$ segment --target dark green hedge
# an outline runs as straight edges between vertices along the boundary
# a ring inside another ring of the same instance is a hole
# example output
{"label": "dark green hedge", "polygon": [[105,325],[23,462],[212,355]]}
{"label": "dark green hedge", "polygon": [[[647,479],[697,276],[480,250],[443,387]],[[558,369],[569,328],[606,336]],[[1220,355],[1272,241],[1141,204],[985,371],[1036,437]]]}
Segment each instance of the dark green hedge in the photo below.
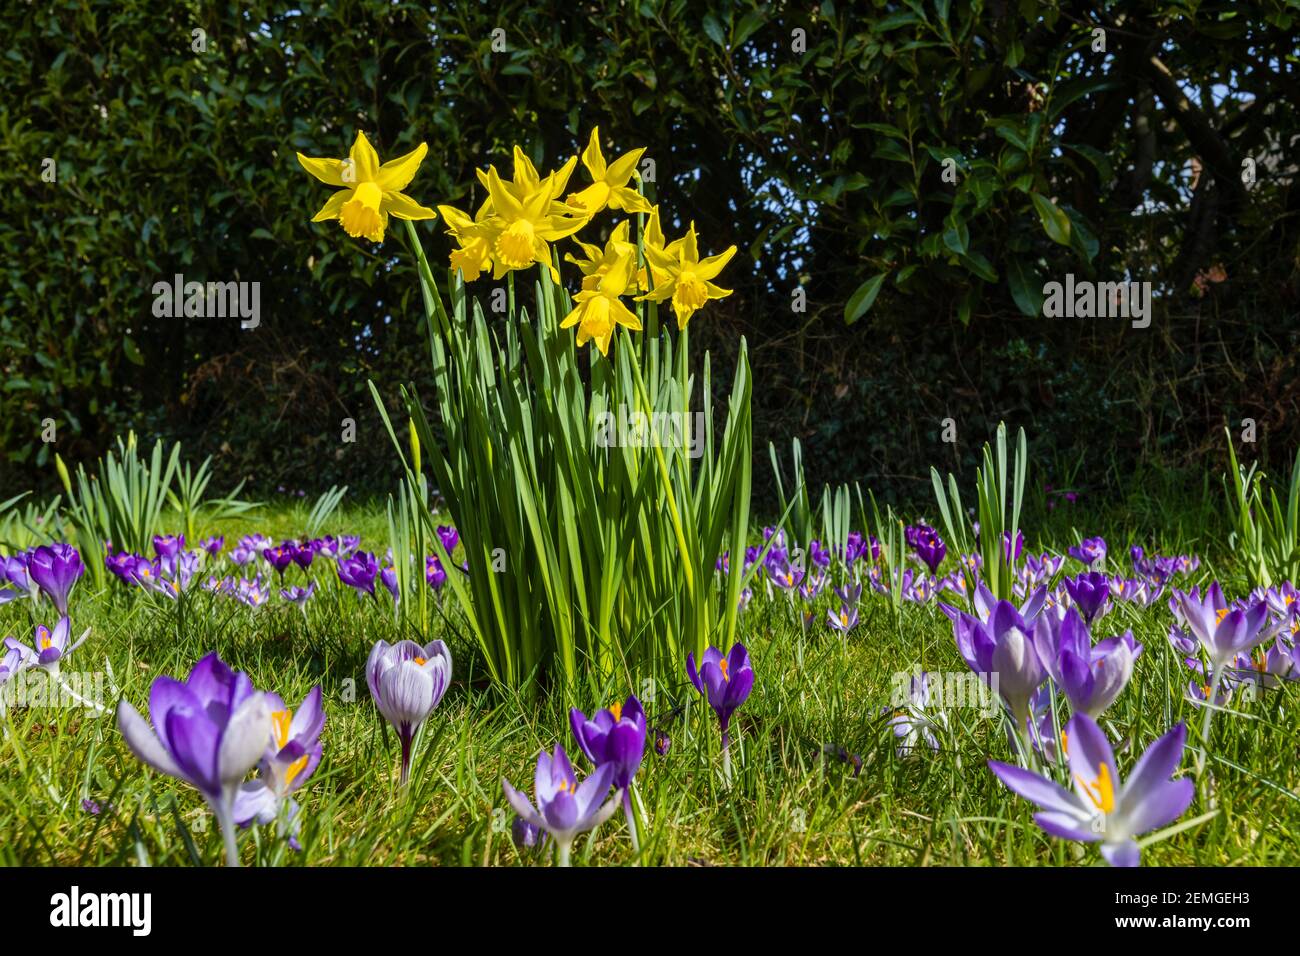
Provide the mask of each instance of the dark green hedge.
{"label": "dark green hedge", "polygon": [[[476,202],[474,167],[507,162],[513,142],[550,165],[578,149],[594,123],[616,147],[648,146],[664,208],[695,222],[708,249],[742,248],[725,276],[737,294],[703,312],[694,325],[725,369],[736,335],[749,335],[757,372],[756,445],[802,437],[815,481],[858,478],[878,487],[915,488],[926,464],[965,461],[999,419],[1025,425],[1045,461],[1088,462],[1082,481],[1099,484],[1121,478],[1136,461],[1200,462],[1224,420],[1258,419],[1261,452],[1280,459],[1300,438],[1296,372],[1300,204],[1294,178],[1299,88],[1294,19],[1275,5],[1208,3],[828,3],[612,2],[420,4],[377,0],[308,4],[88,2],[8,3],[0,11],[8,52],[0,61],[0,245],[5,250],[0,305],[2,491],[52,481],[51,448],[39,440],[44,418],[58,422],[58,451],[71,462],[95,456],[123,428],[184,439],[195,454],[214,454],[224,478],[251,476],[254,487],[387,486],[393,463],[365,384],[373,377],[388,395],[424,369],[412,277],[397,234],[381,250],[307,221],[329,192],[299,170],[292,154],[339,155],[363,128],[386,158],[427,140],[431,154],[409,192],[425,204]],[[1152,327],[1034,315],[1041,283],[1065,275],[1153,280],[1158,301]],[[262,326],[241,332],[237,321],[156,319],[150,288],[178,272],[198,280],[261,282]],[[942,418],[955,418],[962,443],[950,450],[938,442]],[[439,223],[420,225],[440,260],[448,249]],[[339,442],[342,418],[357,419],[357,444]],[[794,287],[804,287],[807,311],[791,311]],[[1242,183],[1242,160],[1255,159],[1256,182]],[[508,52],[492,51],[495,28],[504,29]],[[41,178],[45,158],[56,161],[57,182]],[[941,177],[946,158],[955,160],[956,184]],[[194,29],[205,31],[206,51],[194,52]]]}

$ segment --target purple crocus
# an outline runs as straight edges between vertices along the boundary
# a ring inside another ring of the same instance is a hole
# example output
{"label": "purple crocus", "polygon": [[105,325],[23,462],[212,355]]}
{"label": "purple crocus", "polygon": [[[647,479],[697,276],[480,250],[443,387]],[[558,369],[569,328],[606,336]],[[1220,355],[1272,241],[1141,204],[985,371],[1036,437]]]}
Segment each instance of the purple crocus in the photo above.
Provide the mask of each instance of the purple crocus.
{"label": "purple crocus", "polygon": [[838,611],[828,609],[828,625],[845,636],[858,624],[858,611],[856,606],[842,604]]}
{"label": "purple crocus", "polygon": [[267,562],[278,574],[282,581],[285,570],[293,564],[298,550],[294,542],[286,540],[276,546],[267,548],[262,551],[262,556]]}
{"label": "purple crocus", "polygon": [[1030,712],[1030,698],[1047,677],[1047,672],[1035,650],[1031,636],[1032,627],[1011,603],[998,600],[986,622],[959,610],[953,621],[954,635],[959,652],[970,668],[1001,696],[1009,711],[1014,726],[1022,733]]}
{"label": "purple crocus", "polygon": [[155,679],[150,690],[150,724],[123,698],[117,709],[118,725],[130,749],[141,761],[161,772],[196,787],[218,819],[225,845],[227,866],[239,866],[235,830],[234,805],[239,788],[250,770],[262,759],[272,737],[274,702],[266,695],[255,690],[247,674],[232,671],[214,652],[199,660],[184,682],[163,675]]}
{"label": "purple crocus", "polygon": [[1180,723],[1150,746],[1138,761],[1126,785],[1120,777],[1110,743],[1095,722],[1085,714],[1076,714],[1065,727],[1066,749],[1074,793],[1048,778],[999,761],[989,761],[989,768],[1009,789],[1043,809],[1033,819],[1049,835],[1068,840],[1101,843],[1102,856],[1113,866],[1137,866],[1140,861],[1140,849],[1133,838],[1167,825],[1184,813],[1194,796],[1194,787],[1190,778],[1169,779],[1182,760],[1187,729]]}
{"label": "purple crocus", "polygon": [[312,563],[316,553],[315,549],[308,544],[294,545],[292,558],[293,562],[305,571],[309,568]]}
{"label": "purple crocus", "polygon": [[636,695],[629,695],[622,704],[616,701],[608,708],[600,710],[589,720],[581,710],[574,708],[570,711],[571,726],[581,751],[597,768],[608,765],[614,768],[610,784],[622,793],[622,800],[634,851],[639,851],[638,834],[632,803],[630,788],[643,760],[647,736],[647,725],[643,708]]}
{"label": "purple crocus", "polygon": [[259,776],[241,786],[233,806],[233,815],[237,826],[246,827],[255,822],[264,825],[280,820],[281,834],[287,835],[291,846],[297,850],[298,806],[291,795],[308,781],[319,764],[323,750],[320,739],[324,724],[321,687],[317,685],[306,697],[295,712],[286,706],[278,695],[267,694],[266,699],[271,709],[272,733],[261,759]]}
{"label": "purple crocus", "polygon": [[280,594],[283,599],[297,605],[302,612],[306,615],[306,605],[316,591],[316,581],[311,581],[307,587],[294,586],[287,589],[281,589]]}
{"label": "purple crocus", "polygon": [[459,542],[460,538],[459,533],[455,527],[440,525],[435,529],[443,546],[449,557],[453,554]]}
{"label": "purple crocus", "polygon": [[1034,628],[1034,644],[1039,658],[1056,684],[1063,691],[1075,713],[1083,713],[1096,720],[1115,700],[1131,678],[1134,663],[1144,647],[1135,641],[1131,632],[1104,640],[1093,647],[1088,627],[1075,608],[1069,608],[1062,620],[1051,614],[1040,615]]}
{"label": "purple crocus", "polygon": [[1072,578],[1065,579],[1064,586],[1071,599],[1078,608],[1085,621],[1090,624],[1104,613],[1109,603],[1110,591],[1109,579],[1101,572],[1089,571]]}
{"label": "purple crocus", "polygon": [[382,569],[380,573],[380,581],[389,592],[395,604],[400,603],[400,591],[399,584],[394,566],[390,565]]}
{"label": "purple crocus", "polygon": [[337,565],[339,579],[359,593],[366,593],[375,598],[375,581],[380,571],[378,562],[374,554],[366,552],[358,552],[347,557],[340,558]]}
{"label": "purple crocus", "polygon": [[152,541],[156,555],[161,562],[174,557],[185,547],[185,538],[183,534],[177,535],[154,535]]}
{"label": "purple crocus", "polygon": [[66,616],[69,595],[76,582],[85,572],[80,554],[75,547],[61,542],[51,545],[38,547],[32,552],[27,565],[27,571],[31,579],[51,601],[61,616]]}
{"label": "purple crocus", "polygon": [[20,552],[0,559],[0,582],[6,580],[13,585],[13,589],[0,589],[0,605],[20,597],[29,596],[35,598],[39,593],[39,587],[30,575],[28,568],[30,557],[29,552]]}
{"label": "purple crocus", "polygon": [[220,553],[224,546],[224,536],[220,535],[208,537],[200,542],[200,548],[210,556],[214,557]]}
{"label": "purple crocus", "polygon": [[654,749],[657,755],[662,757],[667,755],[671,748],[671,737],[665,730],[656,728],[653,732],[654,736]]}
{"label": "purple crocus", "polygon": [[372,698],[380,712],[397,732],[401,745],[401,783],[405,784],[409,776],[412,744],[416,731],[442,699],[450,682],[452,667],[450,652],[443,641],[436,640],[423,647],[411,640],[402,640],[393,645],[379,639],[373,647],[366,664],[366,677]]}
{"label": "purple crocus", "polygon": [[1265,627],[1269,620],[1269,611],[1266,602],[1258,601],[1245,608],[1229,607],[1219,583],[1215,581],[1210,586],[1203,599],[1196,588],[1186,592],[1174,589],[1170,603],[1176,616],[1181,619],[1208,654],[1212,667],[1217,671],[1239,654],[1245,652],[1273,635]]}
{"label": "purple crocus", "polygon": [[502,779],[504,793],[512,809],[527,823],[548,832],[556,846],[557,866],[569,866],[571,842],[580,834],[596,828],[617,810],[617,799],[601,802],[609,791],[615,771],[613,764],[601,765],[579,785],[563,745],[557,742],[553,755],[540,751],[535,772],[535,787],[536,807],[506,779]]}
{"label": "purple crocus", "polygon": [[1104,565],[1107,553],[1107,544],[1103,537],[1084,538],[1079,545],[1069,547],[1067,554],[1079,561],[1091,570],[1099,569]]}
{"label": "purple crocus", "polygon": [[754,675],[746,648],[737,641],[726,656],[712,645],[704,653],[701,664],[697,671],[693,652],[687,655],[687,675],[697,692],[705,696],[716,714],[720,725],[725,774],[730,778],[729,725],[732,714],[748,697],[753,687]]}
{"label": "purple crocus", "polygon": [[436,555],[430,555],[426,557],[425,575],[427,583],[436,591],[441,589],[446,581],[447,575],[440,561]]}
{"label": "purple crocus", "polygon": [[54,679],[58,678],[61,663],[88,638],[91,629],[87,628],[75,642],[70,644],[71,626],[70,619],[65,616],[60,619],[52,630],[44,625],[38,625],[34,632],[34,652],[32,662],[33,666],[41,667]]}
{"label": "purple crocus", "polygon": [[946,545],[935,529],[925,525],[921,525],[907,529],[908,542],[917,556],[929,569],[932,575],[936,574],[946,555],[947,551]]}
{"label": "purple crocus", "polygon": [[0,718],[6,713],[8,696],[4,691],[4,685],[34,663],[35,657],[33,651],[11,636],[5,638],[0,647]]}
{"label": "purple crocus", "polygon": [[1022,531],[1017,530],[1013,545],[1011,530],[1003,531],[1002,540],[1003,554],[1009,566],[1014,567],[1020,558],[1024,545],[1024,536]]}
{"label": "purple crocus", "polygon": [[536,850],[544,835],[540,828],[520,817],[516,816],[512,823],[511,830],[512,841],[519,850]]}

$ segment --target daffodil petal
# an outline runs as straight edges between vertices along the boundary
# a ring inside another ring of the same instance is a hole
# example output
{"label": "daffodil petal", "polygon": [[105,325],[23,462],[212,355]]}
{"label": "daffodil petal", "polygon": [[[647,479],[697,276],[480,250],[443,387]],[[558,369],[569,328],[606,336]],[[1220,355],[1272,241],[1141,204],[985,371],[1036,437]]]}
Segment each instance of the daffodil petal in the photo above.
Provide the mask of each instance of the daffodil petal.
{"label": "daffodil petal", "polygon": [[337,219],[344,204],[352,194],[352,190],[341,190],[331,195],[319,212],[312,218],[312,222],[318,222]]}
{"label": "daffodil petal", "polygon": [[343,180],[342,176],[345,166],[343,161],[334,159],[308,157],[299,152],[296,156],[301,166],[310,174],[319,180],[331,186],[340,187],[351,185]]}
{"label": "daffodil petal", "polygon": [[611,208],[623,210],[630,213],[649,213],[652,208],[646,199],[638,192],[626,186],[612,187],[609,202]]}
{"label": "daffodil petal", "polygon": [[381,210],[403,220],[423,220],[436,218],[437,214],[434,210],[419,204],[403,193],[398,192],[384,193],[381,205]]}
{"label": "daffodil petal", "polygon": [[380,167],[375,180],[385,192],[403,190],[413,179],[428,151],[427,144],[422,142],[418,147],[405,155],[385,163]]}
{"label": "daffodil petal", "polygon": [[453,207],[446,205],[439,205],[436,209],[453,234],[458,235],[469,231],[474,226],[474,222],[469,215]]}
{"label": "daffodil petal", "polygon": [[624,186],[631,177],[636,168],[638,162],[645,151],[644,146],[630,151],[617,159],[607,170],[604,179],[612,186]]}
{"label": "daffodil petal", "polygon": [[606,163],[599,142],[599,131],[597,126],[592,129],[587,146],[582,153],[582,161],[594,181],[598,182],[604,179],[606,174]]}
{"label": "daffodil petal", "polygon": [[730,260],[736,252],[736,246],[732,245],[726,250],[718,255],[712,256],[700,261],[693,271],[698,278],[705,280],[715,278],[721,270]]}
{"label": "daffodil petal", "polygon": [[349,157],[353,164],[355,169],[357,183],[374,181],[378,174],[379,165],[377,153],[366,137],[364,133],[359,130],[349,153]]}

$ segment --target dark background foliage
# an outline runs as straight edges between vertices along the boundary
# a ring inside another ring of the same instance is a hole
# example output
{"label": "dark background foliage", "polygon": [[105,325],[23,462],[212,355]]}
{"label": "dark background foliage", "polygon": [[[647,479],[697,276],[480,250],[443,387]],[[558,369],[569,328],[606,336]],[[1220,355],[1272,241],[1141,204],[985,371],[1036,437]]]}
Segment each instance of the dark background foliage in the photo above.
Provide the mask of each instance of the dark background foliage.
{"label": "dark background foliage", "polygon": [[[892,497],[925,495],[928,464],[966,467],[999,420],[1026,426],[1043,480],[1104,488],[1144,467],[1220,466],[1223,424],[1257,419],[1259,455],[1280,463],[1300,442],[1300,194],[1294,181],[1300,87],[1296,14],[1251,3],[781,3],[608,0],[431,4],[367,0],[321,3],[8,2],[0,10],[8,53],[0,60],[0,372],[0,495],[53,483],[52,447],[72,462],[94,458],[123,429],[181,439],[192,457],[214,454],[221,484],[249,476],[255,490],[348,484],[386,491],[395,461],[365,383],[372,378],[388,397],[425,370],[415,281],[399,231],[379,248],[308,220],[329,193],[299,169],[292,153],[340,156],[362,128],[386,159],[427,140],[431,152],[409,192],[424,204],[478,202],[475,166],[506,166],[516,141],[547,169],[561,163],[598,123],[607,148],[649,147],[670,236],[694,219],[707,251],[741,247],[723,277],[736,294],[697,315],[695,344],[710,347],[724,383],[739,334],[749,337],[755,369],[756,476],[767,480],[766,443],[801,438],[812,482],[855,479]],[[1043,282],[1077,277],[1153,282],[1153,324],[1136,330],[1122,320],[1046,319],[1037,311]],[[151,286],[180,272],[188,279],[261,282],[261,327],[244,332],[235,320],[154,318]],[[445,263],[442,223],[422,223],[427,249]],[[941,420],[953,418],[958,445],[940,443]],[[39,441],[45,418],[58,422],[57,445]],[[339,441],[345,417],[357,420],[357,443]],[[40,178],[44,158],[56,160],[57,183]],[[956,162],[957,183],[942,179],[945,158]],[[504,29],[507,52],[492,51],[495,28]],[[1242,182],[1245,159],[1255,161],[1256,182]],[[206,51],[193,51],[194,29],[206,31]]]}

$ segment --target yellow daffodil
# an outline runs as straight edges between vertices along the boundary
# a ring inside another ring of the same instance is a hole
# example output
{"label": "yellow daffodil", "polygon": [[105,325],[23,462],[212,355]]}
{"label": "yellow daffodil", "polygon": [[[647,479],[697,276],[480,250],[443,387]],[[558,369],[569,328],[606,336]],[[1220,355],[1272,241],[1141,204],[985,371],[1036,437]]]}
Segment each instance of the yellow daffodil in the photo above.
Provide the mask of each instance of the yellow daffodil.
{"label": "yellow daffodil", "polygon": [[450,233],[459,245],[450,254],[450,265],[453,270],[459,269],[465,282],[476,282],[482,272],[492,267],[491,248],[496,234],[491,222],[490,206],[486,201],[472,219],[465,213],[451,206],[439,205],[438,211],[449,228]]}
{"label": "yellow daffodil", "polygon": [[435,219],[436,212],[420,205],[402,192],[414,177],[427,151],[427,144],[421,143],[414,151],[380,166],[376,152],[363,133],[359,132],[346,160],[311,158],[298,153],[296,157],[305,170],[326,184],[340,188],[313,218],[313,223],[337,218],[350,236],[382,242],[390,215],[403,220]]}
{"label": "yellow daffodil", "polygon": [[591,217],[605,208],[619,209],[629,212],[649,213],[652,209],[643,196],[634,189],[628,187],[628,182],[636,173],[636,166],[644,152],[644,148],[634,149],[607,165],[599,143],[598,126],[592,130],[588,145],[580,157],[593,181],[592,185],[567,197],[565,201],[569,207],[587,217]]}
{"label": "yellow daffodil", "polygon": [[602,354],[607,354],[610,341],[618,324],[638,332],[642,327],[638,317],[619,299],[634,281],[635,257],[629,253],[619,257],[604,273],[593,288],[585,288],[574,297],[575,307],[561,323],[561,328],[577,327],[577,342],[579,346],[593,340]]}
{"label": "yellow daffodil", "polygon": [[679,329],[684,329],[691,316],[709,300],[722,298],[731,294],[731,290],[722,289],[711,281],[735,254],[737,248],[733,245],[721,254],[699,260],[696,234],[693,221],[686,236],[662,249],[645,242],[644,249],[655,280],[655,289],[638,298],[658,302],[671,298]]}
{"label": "yellow daffodil", "polygon": [[[646,250],[646,258],[650,266],[650,276],[657,287],[668,277],[661,277],[654,267],[650,254],[651,249],[658,253],[661,260],[665,254],[674,258],[685,239],[678,239],[668,243],[661,227],[659,208],[656,204],[652,209],[642,237],[642,244]],[[643,291],[649,291],[645,266],[639,271],[638,280],[639,288]]]}
{"label": "yellow daffodil", "polygon": [[[558,215],[571,214],[573,210],[566,208],[559,200],[566,187],[577,162],[577,157],[573,156],[559,169],[552,172],[543,180],[532,162],[517,144],[513,149],[514,172],[511,181],[502,180],[503,186],[522,204],[546,182],[550,185],[552,205],[551,213]],[[484,189],[489,187],[489,176],[486,170],[475,170]],[[492,207],[490,197],[486,206],[491,211]]]}
{"label": "yellow daffodil", "polygon": [[[620,266],[623,258],[635,262],[638,247],[628,240],[630,222],[624,219],[614,230],[604,248],[583,242],[575,237],[574,241],[582,250],[586,258],[581,260],[567,253],[565,259],[576,264],[583,274],[582,289],[587,290],[596,288],[607,273],[612,269]],[[635,275],[629,281],[629,286],[619,294],[632,294],[639,290]]]}
{"label": "yellow daffodil", "polygon": [[494,167],[489,167],[487,188],[492,206],[492,217],[487,221],[494,234],[491,246],[494,279],[499,279],[507,273],[539,263],[548,268],[554,281],[559,285],[560,275],[551,260],[549,242],[572,235],[585,224],[585,220],[552,213],[551,207],[554,195],[554,174],[538,182],[526,195],[519,197],[503,183]]}

